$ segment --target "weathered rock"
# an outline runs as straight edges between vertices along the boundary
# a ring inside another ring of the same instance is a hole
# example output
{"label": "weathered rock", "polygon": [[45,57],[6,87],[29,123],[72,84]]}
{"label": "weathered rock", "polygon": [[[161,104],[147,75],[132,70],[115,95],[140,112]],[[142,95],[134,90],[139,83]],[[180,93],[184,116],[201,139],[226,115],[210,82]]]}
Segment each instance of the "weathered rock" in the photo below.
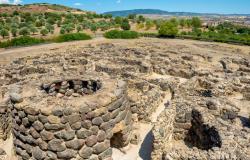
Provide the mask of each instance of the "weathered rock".
{"label": "weathered rock", "polygon": [[85,146],[79,151],[79,155],[83,158],[87,159],[91,156],[93,151],[92,148]]}
{"label": "weathered rock", "polygon": [[63,159],[70,159],[76,157],[77,153],[77,151],[68,149],[65,150],[61,152],[57,152],[57,157]]}
{"label": "weathered rock", "polygon": [[39,132],[39,131],[43,130],[44,127],[42,123],[38,121],[35,121],[32,125],[35,129],[35,130]]}
{"label": "weathered rock", "polygon": [[66,147],[63,141],[58,139],[54,139],[48,142],[48,149],[51,151],[61,152],[65,150],[66,148]]}
{"label": "weathered rock", "polygon": [[82,139],[84,139],[92,135],[92,132],[86,129],[82,129],[77,131],[76,130],[76,134],[77,138]]}
{"label": "weathered rock", "polygon": [[62,131],[55,134],[55,137],[59,139],[65,139],[63,140],[68,141],[74,139],[75,135],[75,131],[71,130],[72,131]]}
{"label": "weathered rock", "polygon": [[50,132],[43,130],[40,134],[42,139],[45,141],[48,141],[53,139],[54,138],[54,134],[51,132]]}
{"label": "weathered rock", "polygon": [[71,149],[78,150],[84,145],[84,140],[82,139],[76,139],[69,141],[65,142],[66,147]]}
{"label": "weathered rock", "polygon": [[91,135],[91,136],[87,138],[85,144],[89,147],[91,147],[97,143],[97,137],[95,135]]}
{"label": "weathered rock", "polygon": [[36,159],[39,160],[43,160],[46,156],[45,152],[44,152],[38,147],[34,147],[36,148],[33,148],[32,156]]}
{"label": "weathered rock", "polygon": [[99,154],[103,152],[109,148],[110,146],[109,140],[108,142],[106,139],[106,141],[99,143],[98,143],[93,147],[94,151],[94,153]]}

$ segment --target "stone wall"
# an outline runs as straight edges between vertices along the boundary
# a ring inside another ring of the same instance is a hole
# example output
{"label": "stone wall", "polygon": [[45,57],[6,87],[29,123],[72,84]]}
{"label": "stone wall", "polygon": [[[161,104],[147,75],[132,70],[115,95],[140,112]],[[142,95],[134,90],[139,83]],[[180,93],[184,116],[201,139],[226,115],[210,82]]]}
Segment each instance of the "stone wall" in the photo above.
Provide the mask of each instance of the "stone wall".
{"label": "stone wall", "polygon": [[12,125],[11,112],[8,102],[0,102],[0,140],[5,140],[10,136],[11,130]]}
{"label": "stone wall", "polygon": [[[49,95],[44,89],[39,86],[37,82],[24,85],[20,94],[23,98],[23,101],[19,103],[13,102],[12,114],[13,122],[13,131],[15,151],[19,159],[27,160],[32,158],[40,160],[45,159],[86,159],[97,160],[112,159],[112,147],[125,147],[130,141],[132,126],[132,115],[129,102],[127,98],[126,83],[121,81],[102,79],[102,87],[97,89],[92,95],[78,95],[76,98],[75,95],[58,97],[53,94]],[[98,80],[88,79],[79,79],[83,82],[89,81],[93,82]],[[31,89],[30,94],[27,95],[27,87]],[[53,79],[52,83],[44,82],[53,86],[55,81]],[[69,81],[69,79],[62,78],[64,79],[59,82]]]}
{"label": "stone wall", "polygon": [[167,148],[171,148],[171,144],[172,136],[174,128],[173,123],[174,125],[176,111],[175,106],[171,105],[166,106],[166,108],[159,116],[156,123],[154,125],[153,129],[152,129],[154,141],[153,139],[153,151],[151,154],[152,160],[161,160],[164,155],[164,154],[167,150]]}

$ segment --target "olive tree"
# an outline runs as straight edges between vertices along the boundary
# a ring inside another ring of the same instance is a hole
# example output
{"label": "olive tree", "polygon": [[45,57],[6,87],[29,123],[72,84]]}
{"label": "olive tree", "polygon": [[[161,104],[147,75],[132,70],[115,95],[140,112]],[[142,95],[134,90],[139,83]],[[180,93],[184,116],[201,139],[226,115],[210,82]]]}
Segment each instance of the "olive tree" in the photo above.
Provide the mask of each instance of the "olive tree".
{"label": "olive tree", "polygon": [[177,33],[178,35],[178,28],[175,23],[169,22],[167,22],[162,25],[161,26],[159,30],[159,35],[163,37],[169,37],[173,38],[176,37]]}

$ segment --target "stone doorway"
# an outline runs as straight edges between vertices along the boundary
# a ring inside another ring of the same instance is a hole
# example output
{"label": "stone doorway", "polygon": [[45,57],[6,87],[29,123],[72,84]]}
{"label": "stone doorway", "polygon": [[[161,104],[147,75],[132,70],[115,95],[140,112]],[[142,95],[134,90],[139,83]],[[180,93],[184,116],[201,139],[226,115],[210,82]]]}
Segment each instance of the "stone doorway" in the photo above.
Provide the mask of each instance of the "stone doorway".
{"label": "stone doorway", "polygon": [[116,134],[115,132],[110,140],[110,144],[112,148],[116,148],[119,149],[124,147],[125,145],[123,142],[123,134],[121,132],[117,132]]}

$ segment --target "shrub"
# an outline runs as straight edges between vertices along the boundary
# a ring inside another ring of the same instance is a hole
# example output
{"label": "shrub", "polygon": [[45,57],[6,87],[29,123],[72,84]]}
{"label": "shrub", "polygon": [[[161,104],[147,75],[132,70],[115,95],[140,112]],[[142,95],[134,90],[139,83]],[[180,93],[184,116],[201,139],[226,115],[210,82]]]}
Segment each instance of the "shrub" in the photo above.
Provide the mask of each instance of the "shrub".
{"label": "shrub", "polygon": [[23,36],[21,37],[15,38],[11,40],[4,42],[0,43],[0,48],[4,48],[14,46],[23,46],[37,44],[45,42],[43,39],[39,39],[27,36]]}
{"label": "shrub", "polygon": [[31,26],[30,30],[34,35],[37,31],[38,32],[37,28],[33,27],[32,28]]}
{"label": "shrub", "polygon": [[0,31],[0,35],[4,38],[7,36],[9,36],[9,34],[8,30],[4,29],[3,29],[1,30]]}
{"label": "shrub", "polygon": [[97,26],[96,25],[92,25],[90,29],[91,29],[91,31],[95,33],[97,30]]}
{"label": "shrub", "polygon": [[29,29],[26,27],[24,27],[19,30],[19,34],[25,36],[29,35],[30,33]]}
{"label": "shrub", "polygon": [[191,23],[194,28],[200,28],[202,24],[201,20],[199,20],[201,19],[197,17],[193,17]]}
{"label": "shrub", "polygon": [[176,37],[177,33],[178,35],[178,30],[177,26],[173,23],[169,22],[167,22],[162,25],[161,26],[159,30],[159,35],[162,37],[169,37],[173,38]]}
{"label": "shrub", "polygon": [[15,37],[17,36],[18,29],[17,28],[13,28],[12,27],[11,32],[14,38]]}
{"label": "shrub", "polygon": [[140,37],[150,37],[154,38],[158,37],[158,33],[153,33],[143,32],[145,33],[140,33]]}
{"label": "shrub", "polygon": [[48,30],[44,28],[45,29],[43,29],[39,32],[44,36],[48,34],[50,32]]}
{"label": "shrub", "polygon": [[131,27],[128,20],[126,19],[125,18],[121,24],[121,28],[124,30],[130,30]]}
{"label": "shrub", "polygon": [[77,27],[77,32],[79,32],[83,29],[82,28],[79,24]]}
{"label": "shrub", "polygon": [[137,32],[133,31],[126,31],[112,30],[113,31],[109,31],[104,34],[104,37],[111,39],[134,39],[139,37],[139,34]]}
{"label": "shrub", "polygon": [[65,34],[65,29],[63,28],[60,29],[60,34]]}
{"label": "shrub", "polygon": [[57,42],[65,42],[69,41],[82,40],[87,40],[91,39],[91,36],[88,35],[84,33],[71,33],[69,34],[64,34],[59,36],[54,40]]}

